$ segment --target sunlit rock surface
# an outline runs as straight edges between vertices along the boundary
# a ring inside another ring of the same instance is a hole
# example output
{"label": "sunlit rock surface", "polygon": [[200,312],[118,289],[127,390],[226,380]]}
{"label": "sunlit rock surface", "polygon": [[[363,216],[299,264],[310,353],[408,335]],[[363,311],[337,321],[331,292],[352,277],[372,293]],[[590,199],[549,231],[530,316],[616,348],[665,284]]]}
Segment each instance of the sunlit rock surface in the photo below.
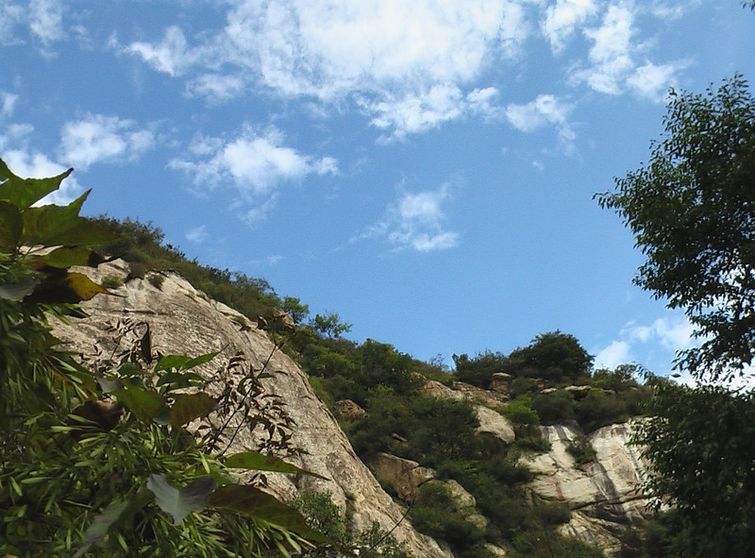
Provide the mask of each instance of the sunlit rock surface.
{"label": "sunlit rock surface", "polygon": [[[91,353],[98,341],[106,342],[113,337],[106,324],[126,317],[137,318],[150,324],[154,348],[165,354],[187,354],[192,356],[219,350],[222,356],[230,357],[240,350],[252,365],[259,369],[269,357],[268,370],[279,372],[264,381],[270,392],[284,397],[290,417],[296,422],[291,444],[305,451],[293,461],[296,465],[324,476],[331,480],[273,474],[268,475],[273,490],[283,498],[293,498],[300,490],[311,489],[330,492],[335,502],[347,511],[355,531],[366,529],[375,521],[387,530],[400,523],[391,534],[417,557],[435,558],[446,555],[434,541],[417,533],[407,519],[402,521],[402,510],[382,489],[368,469],[358,458],[329,410],[314,394],[304,374],[288,356],[275,348],[268,335],[231,308],[209,299],[176,274],[167,274],[159,289],[146,280],[134,279],[114,291],[118,296],[101,295],[84,304],[90,318],[74,321],[69,325],[56,324],[55,333],[78,352]],[[108,275],[125,279],[129,268],[122,262],[114,262],[89,272],[97,281]],[[254,440],[248,435],[238,437],[234,446],[236,452],[254,446]],[[239,323],[244,323],[251,329],[241,332]]]}
{"label": "sunlit rock surface", "polygon": [[579,466],[567,449],[581,434],[576,428],[560,425],[542,427],[543,435],[552,445],[549,452],[529,458],[526,463],[537,476],[530,485],[534,492],[544,499],[566,503],[572,510],[572,520],[561,528],[562,532],[596,544],[610,553],[619,549],[617,535],[631,522],[646,517],[648,500],[639,492],[639,485],[645,466],[639,455],[638,447],[628,445],[631,423],[620,423],[601,428],[586,437],[597,454],[595,460]]}

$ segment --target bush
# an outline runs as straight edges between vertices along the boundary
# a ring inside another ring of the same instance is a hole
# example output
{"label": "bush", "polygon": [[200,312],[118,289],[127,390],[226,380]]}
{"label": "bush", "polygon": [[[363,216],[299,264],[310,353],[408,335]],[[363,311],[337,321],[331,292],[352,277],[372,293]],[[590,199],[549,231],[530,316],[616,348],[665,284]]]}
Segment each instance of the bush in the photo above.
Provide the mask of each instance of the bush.
{"label": "bush", "polygon": [[431,483],[423,486],[419,489],[417,498],[410,511],[410,517],[414,526],[420,531],[431,536],[448,542],[452,549],[466,548],[481,540],[484,534],[482,530],[466,520],[463,512],[459,510],[456,502],[448,489],[440,483]]}
{"label": "bush", "polygon": [[147,276],[148,281],[154,288],[161,289],[165,279],[164,275],[157,273],[152,273]]}
{"label": "bush", "polygon": [[561,390],[554,393],[542,394],[536,396],[532,404],[533,409],[538,413],[541,424],[548,425],[561,423],[575,419],[574,400],[571,393]]}
{"label": "bush", "polygon": [[592,364],[593,359],[580,344],[574,336],[556,331],[539,335],[526,347],[515,350],[508,356],[509,368],[505,371],[517,376],[537,376],[556,383],[566,381],[573,382],[582,377],[586,376]]}
{"label": "bush", "polygon": [[455,366],[455,377],[460,381],[488,389],[492,375],[497,372],[502,372],[506,368],[508,360],[505,356],[500,353],[493,353],[488,351],[478,354],[475,358],[470,359],[467,354],[457,355],[452,355]]}
{"label": "bush", "polygon": [[567,450],[574,458],[576,462],[580,466],[595,460],[597,456],[596,452],[589,441],[585,436],[578,436],[568,444]]}
{"label": "bush", "polygon": [[103,277],[101,281],[102,286],[108,289],[117,289],[123,285],[123,280],[119,276],[110,274]]}
{"label": "bush", "polygon": [[625,421],[629,419],[628,407],[626,402],[614,394],[608,394],[600,390],[589,390],[589,394],[581,400],[576,402],[575,407],[576,418],[583,430],[588,433],[607,425]]}

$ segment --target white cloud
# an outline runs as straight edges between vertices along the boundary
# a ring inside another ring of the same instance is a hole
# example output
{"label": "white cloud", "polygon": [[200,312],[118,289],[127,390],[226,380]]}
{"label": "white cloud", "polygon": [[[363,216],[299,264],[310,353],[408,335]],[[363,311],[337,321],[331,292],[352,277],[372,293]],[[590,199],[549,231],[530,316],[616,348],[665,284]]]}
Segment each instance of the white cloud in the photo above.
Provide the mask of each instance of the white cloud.
{"label": "white cloud", "polygon": [[[684,314],[674,313],[668,313],[647,324],[628,323],[621,329],[617,337],[606,346],[598,350],[595,361],[595,367],[614,368],[620,364],[636,361],[639,354],[665,354],[668,362],[672,360],[677,352],[697,346],[700,341],[694,336],[695,329]],[[649,361],[641,364],[652,365]]]}
{"label": "white cloud", "polygon": [[[325,103],[340,102],[353,96],[375,125],[398,136],[425,131],[442,123],[469,113],[485,113],[490,107],[490,98],[481,106],[480,90],[470,85],[496,62],[516,57],[530,32],[520,0],[469,0],[461,4],[439,0],[418,0],[413,2],[330,0],[287,0],[271,3],[261,3],[255,0],[236,0],[227,14],[227,24],[223,30],[191,47],[179,27],[169,27],[159,43],[134,42],[123,50],[138,56],[157,70],[177,77],[195,67],[202,75],[198,78],[190,78],[187,91],[221,100],[242,94],[247,87],[266,87],[280,95],[313,97]],[[249,76],[248,81],[216,74],[220,66],[234,69],[233,75]]]}
{"label": "white cloud", "polygon": [[48,45],[65,37],[63,22],[63,7],[60,0],[32,0],[29,7],[29,26],[31,31],[43,44]]}
{"label": "white cloud", "polygon": [[651,325],[637,325],[631,324],[622,329],[622,335],[630,341],[638,341],[643,343],[654,342],[660,343],[667,350],[675,352],[693,347],[697,344],[694,335],[695,328],[688,320],[686,316],[674,314],[656,319]]}
{"label": "white cloud", "polygon": [[613,95],[617,95],[629,90],[642,97],[655,101],[662,100],[664,91],[674,83],[676,73],[685,66],[685,63],[656,64],[647,60],[642,66],[635,62],[638,56],[647,46],[637,44],[633,41],[636,31],[634,27],[635,13],[631,3],[620,3],[608,7],[599,27],[585,29],[584,34],[593,43],[588,54],[589,67],[575,70],[572,77],[575,82],[584,83],[597,92]]}
{"label": "white cloud", "polygon": [[598,352],[595,358],[594,365],[596,369],[604,368],[609,369],[613,369],[622,364],[630,363],[632,359],[630,352],[630,344],[625,341],[615,340]]}
{"label": "white cloud", "polygon": [[557,0],[557,2],[548,6],[545,11],[545,17],[541,23],[541,30],[549,42],[553,51],[558,53],[563,50],[566,41],[575,31],[582,24],[597,13],[597,3],[593,0]]}
{"label": "white cloud", "polygon": [[492,117],[496,112],[496,108],[492,102],[497,95],[497,89],[493,87],[473,90],[465,96],[457,86],[452,84],[435,85],[428,91],[420,94],[410,93],[399,99],[388,99],[377,102],[362,101],[360,105],[373,115],[371,122],[377,128],[393,131],[391,137],[400,139],[410,134],[423,132],[437,127],[444,122],[458,118],[464,114],[480,113]]}
{"label": "white cloud", "polygon": [[634,72],[628,77],[626,82],[629,87],[639,95],[652,101],[659,102],[663,101],[668,88],[674,85],[676,72],[680,69],[680,64],[669,64],[657,65],[649,62],[644,65],[636,68]]}
{"label": "white cloud", "polygon": [[243,90],[246,84],[244,80],[238,76],[217,74],[212,73],[201,75],[190,82],[187,86],[187,92],[193,96],[197,96],[206,97],[212,101],[220,102],[229,100],[239,95]]}
{"label": "white cloud", "polygon": [[438,190],[403,194],[400,199],[389,207],[383,220],[369,227],[360,235],[352,239],[352,242],[368,238],[385,238],[398,249],[410,249],[421,252],[444,250],[457,246],[459,241],[459,233],[445,229],[444,224],[446,217],[442,205],[451,197],[448,185],[443,185]]}
{"label": "white cloud", "polygon": [[192,228],[186,232],[185,237],[188,241],[195,243],[201,243],[205,241],[209,236],[205,225],[202,225]]}
{"label": "white cloud", "polygon": [[18,95],[2,91],[0,91],[0,117],[11,117],[14,111],[15,105],[18,99]]}
{"label": "white cloud", "polygon": [[557,128],[560,139],[568,146],[575,140],[576,136],[568,121],[568,116],[572,109],[571,105],[565,103],[552,95],[539,95],[535,100],[525,104],[508,104],[505,109],[505,115],[510,124],[517,129],[524,132],[531,132],[547,124],[553,125]]}
{"label": "white cloud", "polygon": [[[55,176],[64,172],[67,168],[52,160],[42,153],[30,151],[26,149],[18,149],[2,152],[2,158],[14,174],[26,178],[45,178]],[[74,177],[69,176],[62,182],[61,187],[41,200],[36,205],[52,204],[63,205],[68,203],[80,195],[84,191]]]}
{"label": "white cloud", "polygon": [[84,168],[99,162],[112,162],[118,160],[133,160],[149,149],[154,146],[154,136],[151,131],[137,128],[134,121],[101,115],[89,115],[83,120],[68,122],[64,125],[61,132],[60,159],[72,165]]}
{"label": "white cloud", "polygon": [[[63,19],[63,6],[60,0],[31,0],[26,6],[16,3],[5,1],[0,6],[0,43],[5,45],[22,43],[23,39],[19,38],[16,33],[18,26],[26,29],[34,38],[38,40],[46,47],[55,42],[62,40],[66,37]],[[50,54],[44,50],[42,54]]]}
{"label": "white cloud", "polygon": [[248,211],[246,217],[247,222],[255,222],[265,218],[275,203],[275,191],[281,183],[301,180],[310,175],[334,175],[338,173],[338,162],[331,157],[318,158],[303,154],[294,148],[283,145],[284,137],[280,131],[272,129],[259,133],[247,124],[239,137],[226,141],[219,138],[198,137],[189,147],[189,151],[196,156],[197,160],[175,159],[168,164],[171,168],[183,171],[191,175],[196,186],[213,188],[223,183],[231,182],[247,201],[261,204]]}
{"label": "white cloud", "polygon": [[187,48],[187,41],[181,29],[176,26],[172,26],[167,29],[161,43],[153,44],[146,42],[133,42],[122,50],[126,53],[139,56],[156,70],[174,76],[182,74],[184,70],[197,60],[197,53]]}

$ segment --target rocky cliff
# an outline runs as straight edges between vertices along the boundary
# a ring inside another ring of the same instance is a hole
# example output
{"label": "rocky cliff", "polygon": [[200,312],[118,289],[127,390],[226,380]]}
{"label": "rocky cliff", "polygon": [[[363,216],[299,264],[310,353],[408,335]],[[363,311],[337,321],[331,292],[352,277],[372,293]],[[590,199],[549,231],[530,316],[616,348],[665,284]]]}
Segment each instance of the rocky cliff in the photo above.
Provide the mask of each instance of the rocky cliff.
{"label": "rocky cliff", "polygon": [[[136,318],[149,324],[154,348],[165,354],[197,355],[219,350],[222,356],[230,357],[239,352],[258,370],[269,357],[268,370],[279,372],[264,381],[269,392],[283,396],[290,417],[295,423],[291,443],[302,451],[295,464],[332,480],[323,480],[311,477],[296,478],[274,474],[268,476],[274,491],[285,499],[293,498],[302,490],[327,491],[346,514],[355,532],[367,529],[376,521],[386,531],[399,523],[392,535],[416,557],[432,558],[446,555],[434,541],[417,533],[407,519],[402,521],[403,511],[382,489],[369,470],[358,458],[329,410],[314,394],[304,374],[291,359],[275,347],[268,335],[231,308],[209,299],[179,276],[167,273],[159,287],[144,279],[132,279],[112,291],[116,296],[100,295],[83,305],[89,317],[68,325],[56,324],[55,333],[77,352],[92,353],[96,344],[108,346],[113,336],[108,324],[126,318]],[[107,275],[124,282],[128,274],[127,263],[116,261],[86,272],[99,282]],[[255,445],[250,437],[238,437],[235,450]]]}
{"label": "rocky cliff", "polygon": [[543,435],[551,444],[550,451],[528,459],[526,464],[537,476],[531,484],[532,490],[544,499],[566,503],[572,511],[572,517],[569,523],[561,527],[562,532],[593,543],[611,553],[619,549],[618,535],[630,523],[646,516],[648,500],[637,490],[645,465],[639,455],[638,448],[628,444],[632,423],[620,423],[601,428],[587,436],[586,440],[594,451],[594,458],[582,464],[577,463],[569,448],[585,437],[574,427],[562,425],[542,427]]}

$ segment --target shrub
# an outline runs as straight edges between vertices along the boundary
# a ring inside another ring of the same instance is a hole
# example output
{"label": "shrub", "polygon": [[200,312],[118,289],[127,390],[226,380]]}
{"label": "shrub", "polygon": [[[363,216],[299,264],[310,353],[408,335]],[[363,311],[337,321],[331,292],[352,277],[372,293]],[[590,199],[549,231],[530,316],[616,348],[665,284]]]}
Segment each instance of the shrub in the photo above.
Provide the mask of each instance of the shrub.
{"label": "shrub", "polygon": [[455,372],[456,378],[460,381],[485,388],[489,387],[490,379],[494,373],[504,371],[508,361],[506,357],[500,353],[493,353],[488,351],[479,354],[471,360],[467,354],[457,355],[452,355],[455,366]]}
{"label": "shrub", "polygon": [[575,416],[574,405],[574,400],[571,394],[562,390],[553,393],[537,395],[532,404],[533,409],[536,411],[542,424],[547,425],[562,423],[566,421],[574,420]]}
{"label": "shrub", "polygon": [[410,511],[410,516],[412,523],[418,530],[435,538],[441,539],[447,542],[454,548],[466,548],[481,540],[484,534],[482,530],[465,519],[464,514],[459,510],[456,502],[448,489],[440,483],[431,483],[423,486],[419,489],[417,498]]}
{"label": "shrub", "polygon": [[123,280],[119,276],[110,274],[103,277],[101,281],[102,286],[108,289],[117,289],[123,285]]}
{"label": "shrub", "polygon": [[147,277],[148,282],[154,287],[158,289],[161,289],[165,279],[164,275],[157,273],[150,273]]}
{"label": "shrub", "polygon": [[576,402],[575,407],[575,411],[578,422],[585,432],[590,432],[607,425],[628,420],[629,414],[627,406],[627,402],[618,397],[614,394],[608,394],[600,390],[589,390],[589,394],[581,400]]}
{"label": "shrub", "polygon": [[554,382],[573,381],[587,374],[592,364],[593,359],[580,344],[574,336],[556,331],[539,335],[526,347],[515,350],[508,356],[509,367],[506,371],[518,376],[529,376],[534,375]]}
{"label": "shrub", "polygon": [[578,436],[568,444],[567,449],[570,455],[572,455],[579,466],[594,461],[597,456],[596,452],[589,441],[585,436]]}

